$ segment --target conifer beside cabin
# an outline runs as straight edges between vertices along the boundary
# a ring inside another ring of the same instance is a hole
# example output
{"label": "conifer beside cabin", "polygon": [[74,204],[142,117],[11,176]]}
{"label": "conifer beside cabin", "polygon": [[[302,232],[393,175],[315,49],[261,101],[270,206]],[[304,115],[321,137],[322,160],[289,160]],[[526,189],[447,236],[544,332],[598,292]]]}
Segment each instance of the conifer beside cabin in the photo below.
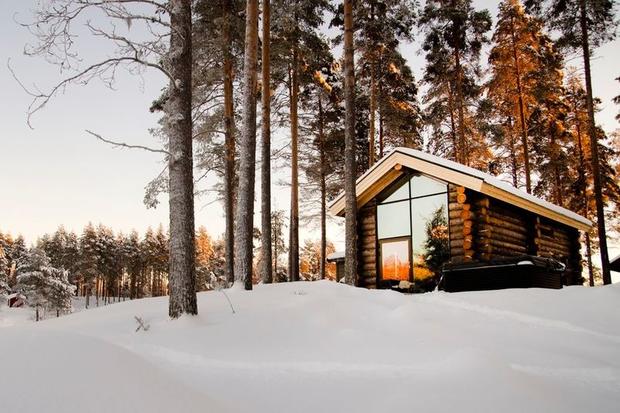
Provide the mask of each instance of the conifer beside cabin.
{"label": "conifer beside cabin", "polygon": [[[397,148],[378,162],[356,181],[356,193],[358,205],[357,228],[358,250],[358,285],[367,288],[394,288],[415,292],[431,291],[438,287],[451,291],[475,290],[520,287],[540,287],[553,288],[582,283],[580,245],[581,231],[587,231],[592,224],[589,220],[573,212],[526,193],[495,177],[464,165],[409,148]],[[330,203],[330,214],[344,217],[345,195],[341,194]]]}

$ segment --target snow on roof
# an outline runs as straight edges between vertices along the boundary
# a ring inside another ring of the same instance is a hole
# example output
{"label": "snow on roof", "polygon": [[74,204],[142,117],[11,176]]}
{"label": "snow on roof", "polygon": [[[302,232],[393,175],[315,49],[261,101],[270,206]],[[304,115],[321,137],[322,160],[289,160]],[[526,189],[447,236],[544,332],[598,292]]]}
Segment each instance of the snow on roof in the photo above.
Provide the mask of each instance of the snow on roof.
{"label": "snow on roof", "polygon": [[[513,186],[511,184],[489,174],[468,166],[424,152],[410,148],[398,147],[393,150],[357,179],[356,185],[358,185],[367,178],[387,160],[396,154],[402,154],[412,158],[424,161],[448,170],[473,177],[489,185],[536,205],[589,227],[593,224],[590,220],[565,208],[556,205],[532,195]],[[334,208],[338,202],[342,201],[344,194],[342,191],[330,204],[330,209]]]}
{"label": "snow on roof", "polygon": [[531,202],[564,215],[588,225],[593,225],[590,220],[574,212],[551,203],[519,189],[509,183],[489,174],[453,161],[449,160],[417,150],[399,147],[395,150],[426,161],[476,177],[491,185],[527,200]]}
{"label": "snow on roof", "polygon": [[340,260],[345,258],[345,251],[337,251],[328,255],[326,259],[330,262]]}

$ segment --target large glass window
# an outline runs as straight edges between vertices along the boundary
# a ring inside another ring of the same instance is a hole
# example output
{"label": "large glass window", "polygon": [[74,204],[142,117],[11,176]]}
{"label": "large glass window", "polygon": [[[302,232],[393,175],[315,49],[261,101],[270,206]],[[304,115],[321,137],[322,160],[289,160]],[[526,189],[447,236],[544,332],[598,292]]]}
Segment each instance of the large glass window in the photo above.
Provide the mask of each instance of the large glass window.
{"label": "large glass window", "polygon": [[381,272],[383,280],[393,280],[398,281],[410,279],[410,269],[411,265],[410,260],[410,240],[409,237],[401,239],[384,240],[380,242],[381,256]]}
{"label": "large glass window", "polygon": [[410,209],[410,203],[408,199],[404,201],[401,201],[378,205],[377,209],[378,233],[379,239],[394,238],[394,237],[409,236],[410,234],[410,223],[409,219]]}
{"label": "large glass window", "polygon": [[412,232],[413,272],[415,284],[422,290],[432,290],[436,287],[442,264],[449,259],[449,241],[447,207],[447,196],[445,193],[412,199]]}
{"label": "large glass window", "polygon": [[377,232],[380,248],[380,278],[385,281],[393,281],[408,280],[413,281],[415,289],[419,291],[429,291],[434,289],[438,283],[441,267],[449,258],[448,208],[447,195],[447,184],[422,175],[415,175],[403,183],[389,189],[386,196],[377,207]]}

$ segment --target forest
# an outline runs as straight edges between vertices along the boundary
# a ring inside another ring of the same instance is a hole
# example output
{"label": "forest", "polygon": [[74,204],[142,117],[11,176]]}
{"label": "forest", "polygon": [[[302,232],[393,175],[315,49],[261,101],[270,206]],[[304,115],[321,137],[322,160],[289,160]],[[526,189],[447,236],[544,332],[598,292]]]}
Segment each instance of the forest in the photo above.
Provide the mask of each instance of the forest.
{"label": "forest", "polygon": [[[28,120],[68,87],[99,80],[113,87],[116,70],[124,68],[137,75],[148,69],[161,72],[168,84],[148,109],[162,116],[152,131],[155,146],[145,147],[111,139],[89,130],[91,136],[116,147],[157,152],[167,159],[166,168],[146,186],[145,205],[156,207],[160,193],[168,194],[170,213],[169,233],[161,229],[144,234],[114,234],[110,228],[87,226],[81,236],[62,230],[42,237],[28,253],[20,241],[4,241],[12,254],[39,254],[40,268],[55,267],[84,294],[96,293],[96,300],[170,293],[169,315],[197,314],[196,291],[235,283],[250,291],[254,283],[329,278],[333,270],[327,268],[326,257],[334,248],[327,238],[327,203],[340,191],[345,190],[345,282],[357,284],[356,206],[355,180],[394,147],[414,147],[501,177],[516,187],[590,218],[596,225],[583,239],[588,283],[611,283],[607,242],[620,233],[619,206],[620,132],[606,130],[595,121],[601,103],[592,89],[591,66],[596,49],[615,38],[617,31],[616,4],[611,0],[502,0],[496,16],[466,0],[381,0],[336,2],[325,0],[217,0],[127,1],[55,0],[39,5],[27,26],[35,39],[24,51],[61,67],[66,76],[50,90],[25,88],[33,97]],[[195,230],[194,201],[205,194],[195,188],[206,177],[215,178],[218,200],[222,202],[226,229],[223,238],[214,240],[204,229]],[[115,53],[84,63],[74,49],[74,27],[83,22],[88,35],[109,41]],[[287,168],[290,204],[287,212],[272,211],[273,169]],[[425,59],[422,71],[415,74],[403,50],[412,43]],[[321,240],[299,243],[300,226],[317,222]],[[285,266],[278,266],[280,255],[287,253]],[[601,256],[601,265],[593,261],[595,253]],[[15,258],[19,281],[20,258]]]}

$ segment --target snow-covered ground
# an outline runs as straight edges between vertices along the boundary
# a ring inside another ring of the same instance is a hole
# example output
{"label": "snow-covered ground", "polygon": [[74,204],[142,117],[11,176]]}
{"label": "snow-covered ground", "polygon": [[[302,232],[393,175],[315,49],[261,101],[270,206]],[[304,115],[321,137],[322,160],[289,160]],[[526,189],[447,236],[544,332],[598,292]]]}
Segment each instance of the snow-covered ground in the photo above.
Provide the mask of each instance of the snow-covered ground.
{"label": "snow-covered ground", "polygon": [[[404,295],[389,291],[371,291],[325,281],[258,286],[254,291],[228,290],[236,315],[220,291],[199,294],[199,316],[169,321],[166,297],[123,302],[33,324],[20,310],[0,308],[0,335],[0,412],[139,412],[407,412],[416,411],[469,412],[617,412],[620,405],[620,285],[595,288],[572,287],[557,291],[537,289],[447,294]],[[136,332],[135,316],[143,317],[150,326],[149,330]]]}

